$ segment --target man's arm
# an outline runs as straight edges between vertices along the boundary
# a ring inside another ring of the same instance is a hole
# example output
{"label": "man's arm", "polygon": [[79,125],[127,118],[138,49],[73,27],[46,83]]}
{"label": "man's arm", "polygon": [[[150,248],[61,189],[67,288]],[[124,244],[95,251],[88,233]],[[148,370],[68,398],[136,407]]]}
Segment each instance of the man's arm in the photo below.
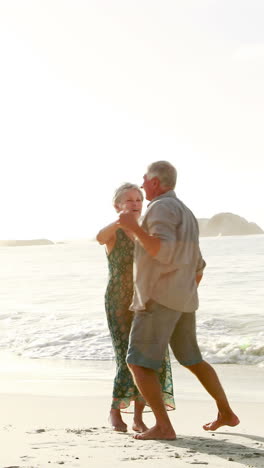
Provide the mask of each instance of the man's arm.
{"label": "man's arm", "polygon": [[197,267],[196,272],[196,279],[197,287],[198,287],[201,280],[203,276],[203,272],[205,267],[206,267],[206,263],[202,256],[201,251],[199,246],[199,254]]}
{"label": "man's arm", "polygon": [[197,287],[198,287],[201,280],[203,276],[203,274],[196,274],[196,281]]}
{"label": "man's arm", "polygon": [[159,238],[150,235],[139,226],[133,214],[125,212],[120,213],[118,224],[119,222],[120,226],[131,231],[135,235],[142,246],[148,253],[150,256],[155,257],[159,251],[161,246],[161,242]]}
{"label": "man's arm", "polygon": [[145,231],[138,225],[134,233],[137,238],[144,249],[148,252],[150,256],[155,257],[158,253],[160,249],[161,245],[161,242],[159,238],[154,236],[150,235]]}

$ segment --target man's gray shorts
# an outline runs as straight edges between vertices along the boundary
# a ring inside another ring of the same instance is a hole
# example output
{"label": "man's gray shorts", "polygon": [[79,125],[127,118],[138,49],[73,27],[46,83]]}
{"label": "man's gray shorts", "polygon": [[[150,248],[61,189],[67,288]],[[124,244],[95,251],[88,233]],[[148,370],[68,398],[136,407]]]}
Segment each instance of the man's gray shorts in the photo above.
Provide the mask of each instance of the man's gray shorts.
{"label": "man's gray shorts", "polygon": [[175,311],[150,300],[146,305],[146,310],[135,313],[132,325],[127,355],[127,363],[158,370],[162,367],[162,363],[169,343],[175,357],[179,363],[185,366],[193,365],[202,361],[202,356],[196,338],[196,319],[195,312],[188,313]]}

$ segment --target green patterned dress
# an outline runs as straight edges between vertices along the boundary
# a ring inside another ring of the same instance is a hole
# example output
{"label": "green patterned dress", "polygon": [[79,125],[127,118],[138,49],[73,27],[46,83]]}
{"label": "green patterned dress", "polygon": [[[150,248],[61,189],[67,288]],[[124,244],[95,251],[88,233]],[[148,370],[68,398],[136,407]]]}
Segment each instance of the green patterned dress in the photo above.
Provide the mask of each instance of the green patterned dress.
{"label": "green patterned dress", "polygon": [[[123,409],[128,408],[132,401],[143,398],[138,392],[126,363],[126,357],[130,330],[133,317],[133,312],[129,311],[129,307],[132,301],[133,289],[133,263],[134,243],[125,233],[121,228],[116,231],[116,240],[114,248],[107,257],[108,261],[109,277],[108,283],[105,295],[105,306],[108,324],[115,354],[116,364],[116,375],[114,381],[113,391],[112,408]],[[159,377],[163,393],[163,399],[167,410],[175,409],[173,393],[173,385],[169,352],[167,351]]]}

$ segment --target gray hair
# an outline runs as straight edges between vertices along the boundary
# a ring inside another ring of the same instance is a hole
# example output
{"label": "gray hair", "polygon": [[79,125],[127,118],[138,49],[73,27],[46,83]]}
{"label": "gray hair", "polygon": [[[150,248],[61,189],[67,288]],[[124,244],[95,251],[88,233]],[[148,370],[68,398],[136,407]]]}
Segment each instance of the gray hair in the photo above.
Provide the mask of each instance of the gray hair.
{"label": "gray hair", "polygon": [[113,205],[115,208],[117,204],[120,203],[121,199],[124,194],[125,193],[130,190],[135,189],[139,192],[142,202],[143,200],[143,194],[139,186],[135,184],[127,183],[125,183],[123,184],[115,190],[112,202],[113,202]]}
{"label": "gray hair", "polygon": [[147,169],[147,175],[148,179],[153,179],[151,178],[157,177],[158,178],[160,182],[162,187],[168,187],[172,189],[174,189],[176,184],[177,178],[177,172],[175,167],[170,163],[166,161],[158,161],[149,165]]}

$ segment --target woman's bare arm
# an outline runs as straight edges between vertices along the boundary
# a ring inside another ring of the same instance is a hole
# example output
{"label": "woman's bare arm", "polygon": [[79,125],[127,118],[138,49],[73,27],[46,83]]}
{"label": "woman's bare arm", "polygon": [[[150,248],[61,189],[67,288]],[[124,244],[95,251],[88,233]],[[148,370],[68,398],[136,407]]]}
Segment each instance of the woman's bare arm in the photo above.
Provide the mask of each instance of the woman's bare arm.
{"label": "woman's bare arm", "polygon": [[96,237],[96,240],[102,245],[106,245],[114,239],[115,237],[116,230],[120,227],[117,223],[117,221],[114,222],[101,229],[98,233]]}

